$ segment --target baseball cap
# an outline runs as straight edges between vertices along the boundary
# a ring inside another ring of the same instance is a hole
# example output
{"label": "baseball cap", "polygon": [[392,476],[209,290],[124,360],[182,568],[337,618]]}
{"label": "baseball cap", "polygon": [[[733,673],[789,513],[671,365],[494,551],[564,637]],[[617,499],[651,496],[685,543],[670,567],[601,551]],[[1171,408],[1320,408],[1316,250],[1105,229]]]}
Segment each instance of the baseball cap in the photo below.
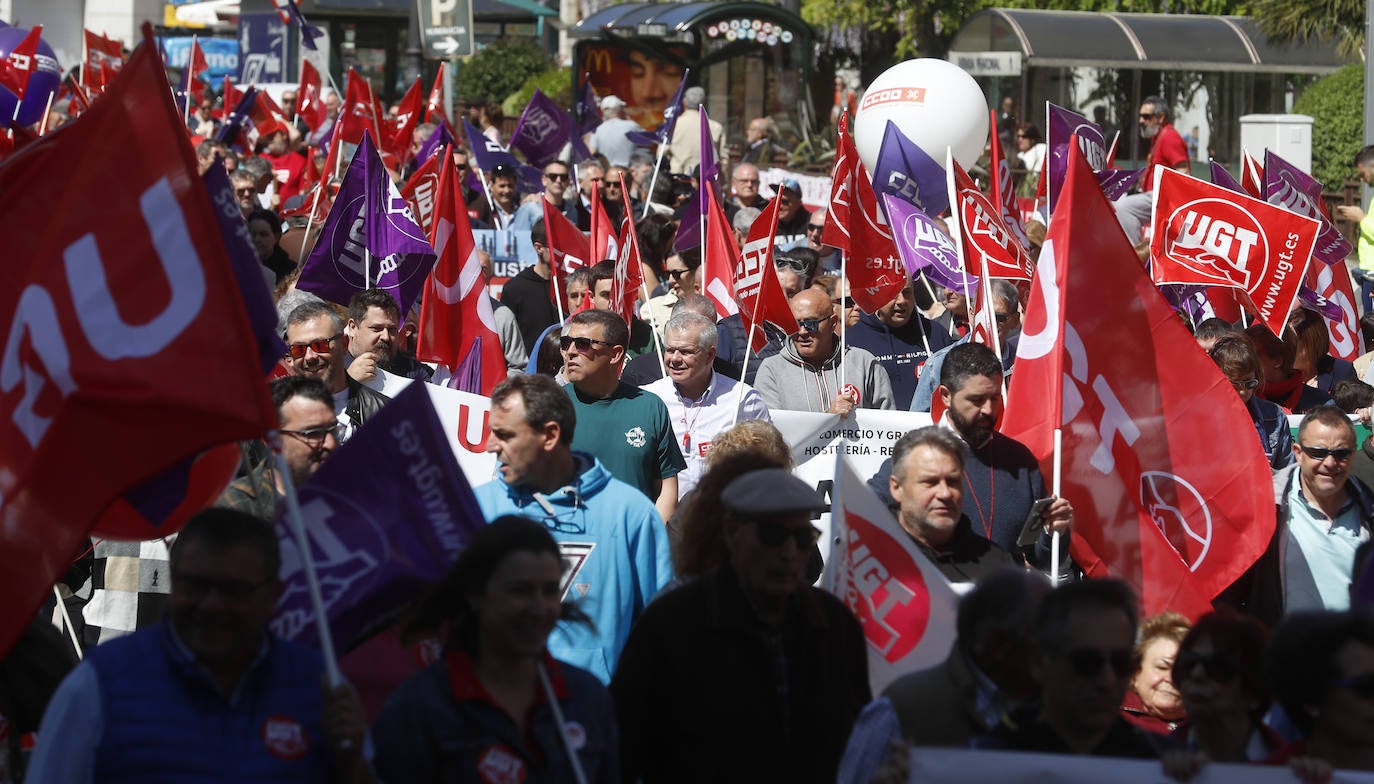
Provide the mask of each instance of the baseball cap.
{"label": "baseball cap", "polygon": [[781,181],[781,183],[775,188],[775,192],[780,192],[783,190],[787,190],[791,191],[798,196],[801,196],[802,192],[799,182],[794,178],[788,178]]}
{"label": "baseball cap", "polygon": [[615,95],[609,95],[601,99],[600,106],[603,111],[606,110],[620,108],[626,106],[625,102]]}

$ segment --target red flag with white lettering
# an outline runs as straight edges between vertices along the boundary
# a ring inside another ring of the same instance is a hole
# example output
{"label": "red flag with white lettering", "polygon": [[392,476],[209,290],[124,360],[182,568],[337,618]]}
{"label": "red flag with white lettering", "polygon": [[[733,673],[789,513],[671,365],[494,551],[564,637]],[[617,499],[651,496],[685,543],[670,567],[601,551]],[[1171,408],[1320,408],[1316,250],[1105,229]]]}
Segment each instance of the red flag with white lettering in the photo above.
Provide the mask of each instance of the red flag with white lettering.
{"label": "red flag with white lettering", "polygon": [[1034,274],[1031,256],[1003,221],[1001,208],[982,192],[958,163],[950,155],[947,159],[946,166],[952,191],[951,206],[951,218],[957,223],[966,271],[971,274],[980,275],[984,266],[988,268],[988,277],[1003,279],[1030,281]]}
{"label": "red flag with white lettering", "polygon": [[1351,278],[1342,265],[1313,264],[1309,266],[1307,285],[1330,303],[1340,308],[1341,316],[1340,320],[1333,320],[1324,313],[1330,343],[1328,354],[1337,358],[1352,361],[1363,354],[1359,317],[1355,303],[1356,299]]}
{"label": "red flag with white lettering", "polygon": [[600,183],[593,182],[590,198],[590,231],[589,242],[591,250],[590,263],[598,263],[603,260],[619,258],[619,239],[618,232],[607,213],[600,192]]}
{"label": "red flag with white lettering", "polygon": [[[752,223],[737,265],[733,283],[734,292],[743,320],[743,325],[751,336],[751,348],[756,354],[766,345],[767,337],[759,322],[770,322],[789,335],[798,332],[800,328],[778,280],[774,263],[776,234],[780,201],[775,198]],[[718,208],[711,193],[710,200]],[[754,329],[754,324],[760,324],[760,328]]]}
{"label": "red flag with white lettering", "polygon": [[889,227],[872,185],[871,176],[862,162],[856,164],[853,195],[854,201],[848,210],[849,223],[850,254],[846,268],[852,298],[866,313],[874,313],[891,302],[911,279],[899,255]]}
{"label": "red flag with white lettering", "polygon": [[489,395],[496,384],[505,379],[507,371],[502,345],[495,325],[494,312],[481,268],[478,253],[452,157],[446,150],[430,160],[442,162],[437,193],[434,197],[433,228],[428,234],[439,258],[426,280],[423,292],[416,353],[417,359],[442,365],[452,371],[455,382],[448,385],[476,394]]}
{"label": "red flag with white lettering", "polygon": [[351,144],[360,144],[364,131],[370,132],[375,140],[382,138],[379,131],[379,120],[376,103],[370,83],[350,67],[346,79],[345,98],[340,110],[335,133],[343,142]]}
{"label": "red flag with white lettering", "polygon": [[[1002,430],[1034,451],[1048,477],[1051,471],[1053,431],[1062,424],[1062,493],[1076,508],[1071,554],[1091,577],[1118,576],[1133,584],[1148,615],[1171,608],[1194,618],[1264,552],[1275,526],[1270,472],[1245,406],[1213,363],[1194,346],[1194,340],[1156,289],[1122,232],[1100,230],[1115,225],[1115,214],[1077,145],[1071,145],[1069,172],[1042,252],[1018,347],[1015,380],[1010,387]],[[1225,460],[1216,459],[1215,445],[1231,445]]]}
{"label": "red flag with white lettering", "polygon": [[926,557],[850,465],[842,449],[836,451],[831,528],[834,545],[825,572],[825,589],[846,603],[861,624],[868,653],[868,674],[872,692],[877,695],[898,676],[940,664],[949,654],[955,638],[958,598],[947,579]]}
{"label": "red flag with white lettering", "polygon": [[42,25],[34,25],[19,43],[15,45],[7,56],[0,59],[0,85],[15,95],[22,103],[31,76],[37,69],[37,47],[43,29]]}
{"label": "red flag with white lettering", "polygon": [[[642,258],[638,243],[636,228],[632,212],[627,206],[623,220],[620,241],[620,251],[615,263],[615,276],[612,281],[611,298],[612,306],[632,329],[633,327],[635,304],[644,282],[642,267]],[[569,224],[585,244],[587,238]],[[629,193],[621,174],[622,193]]]}
{"label": "red flag with white lettering", "polygon": [[1002,353],[989,273],[991,265],[986,264],[981,267],[979,275],[979,285],[975,295],[973,305],[969,312],[969,317],[973,342],[987,346],[1002,360]]}
{"label": "red flag with white lettering", "polygon": [[822,239],[823,243],[846,253],[850,252],[850,216],[859,162],[857,151],[848,129],[849,117],[847,112],[842,115],[838,126],[835,156],[829,205],[825,218]]}
{"label": "red flag with white lettering", "polygon": [[392,156],[398,169],[406,164],[413,157],[412,146],[414,131],[424,107],[421,81],[418,76],[398,105],[398,113],[393,117],[388,117],[383,123],[386,136],[381,149]]}
{"label": "red flag with white lettering", "polygon": [[[213,209],[168,84],[151,27],[144,25],[144,40],[110,94],[58,133],[38,138],[0,167],[0,231],[6,238],[7,275],[0,287],[0,308],[7,331],[0,366],[0,523],[0,592],[9,604],[0,628],[0,656],[26,625],[106,506],[140,483],[217,444],[260,437],[278,421],[262,379],[257,347]],[[91,155],[120,160],[119,166],[88,166]],[[92,201],[92,193],[112,196]]]}
{"label": "red flag with white lettering", "polygon": [[427,236],[432,235],[434,214],[436,205],[435,198],[438,192],[441,174],[441,165],[444,159],[442,155],[433,155],[418,168],[400,190],[402,196],[410,207],[416,220]]}
{"label": "red flag with white lettering", "polygon": [[[85,88],[93,95],[104,91],[108,83],[107,77],[119,71],[124,65],[122,44],[118,41],[84,30],[84,40],[86,52],[82,73]],[[232,105],[226,99],[226,106],[232,109]]]}
{"label": "red flag with white lettering", "polygon": [[425,113],[424,122],[429,123],[438,120],[452,127],[443,109],[443,92],[445,81],[445,63],[440,61],[437,74],[425,105]]}
{"label": "red flag with white lettering", "polygon": [[[1011,167],[1001,148],[998,134],[993,132],[990,141],[991,197],[993,204],[997,206],[1004,224],[1012,233],[1023,248],[1029,248],[1029,241],[1025,233],[1017,200]],[[996,128],[996,110],[990,110],[993,122],[991,127]],[[1109,155],[1108,167],[1112,165]]]}
{"label": "red flag with white lettering", "polygon": [[1189,284],[1233,287],[1247,292],[1258,310],[1259,317],[1275,335],[1282,335],[1321,229],[1319,222],[1162,166],[1155,185],[1150,253],[1152,273],[1156,284]]}
{"label": "red flag with white lettering", "polygon": [[546,199],[541,196],[541,200],[552,271],[550,294],[554,302],[566,302],[567,278],[575,269],[588,266],[592,254],[589,239],[565,216]]}
{"label": "red flag with white lettering", "polygon": [[[739,247],[731,226],[713,192],[708,192],[706,235],[702,238],[703,260],[699,273],[702,293],[711,300],[720,319],[741,312],[736,297],[736,276],[742,269]],[[750,315],[746,312],[742,317],[747,321]],[[762,214],[755,220],[755,224],[763,218]],[[776,209],[772,220],[776,222]],[[770,208],[776,203],[776,199],[770,204]]]}
{"label": "red flag with white lettering", "polygon": [[327,118],[327,108],[323,103],[321,78],[315,66],[307,59],[302,59],[301,74],[298,90],[297,114],[312,133],[317,132]]}

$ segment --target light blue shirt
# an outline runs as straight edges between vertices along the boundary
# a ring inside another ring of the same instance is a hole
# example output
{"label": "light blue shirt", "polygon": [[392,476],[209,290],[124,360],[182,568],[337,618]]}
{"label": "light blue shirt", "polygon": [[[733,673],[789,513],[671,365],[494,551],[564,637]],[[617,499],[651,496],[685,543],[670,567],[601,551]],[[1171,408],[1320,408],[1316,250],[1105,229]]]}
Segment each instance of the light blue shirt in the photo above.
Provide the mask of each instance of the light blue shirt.
{"label": "light blue shirt", "polygon": [[1284,563],[1285,612],[1322,609],[1339,611],[1349,609],[1349,592],[1356,548],[1370,537],[1362,524],[1361,509],[1353,494],[1333,519],[1311,505],[1302,493],[1300,470],[1294,470],[1289,489],[1289,515]]}

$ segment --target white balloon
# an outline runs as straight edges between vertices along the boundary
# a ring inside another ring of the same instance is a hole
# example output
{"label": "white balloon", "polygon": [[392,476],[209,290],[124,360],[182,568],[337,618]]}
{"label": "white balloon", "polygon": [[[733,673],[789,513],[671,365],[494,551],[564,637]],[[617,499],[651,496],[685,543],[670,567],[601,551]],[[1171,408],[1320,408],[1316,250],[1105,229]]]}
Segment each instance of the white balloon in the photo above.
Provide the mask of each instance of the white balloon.
{"label": "white balloon", "polygon": [[884,72],[867,87],[852,125],[852,134],[860,158],[871,173],[874,169],[888,119],[940,164],[944,164],[947,147],[962,167],[970,168],[982,154],[988,139],[990,117],[985,95],[973,77],[957,66],[945,60],[922,58],[898,63]]}

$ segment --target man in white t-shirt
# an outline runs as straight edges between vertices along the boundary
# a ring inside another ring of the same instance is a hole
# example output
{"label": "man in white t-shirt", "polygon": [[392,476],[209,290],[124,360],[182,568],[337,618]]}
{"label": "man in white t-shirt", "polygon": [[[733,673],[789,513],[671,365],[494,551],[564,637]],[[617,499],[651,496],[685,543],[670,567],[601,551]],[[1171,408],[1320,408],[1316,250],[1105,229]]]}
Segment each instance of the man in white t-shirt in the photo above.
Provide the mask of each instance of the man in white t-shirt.
{"label": "man in white t-shirt", "polygon": [[714,371],[712,366],[716,355],[717,331],[711,319],[694,312],[683,311],[670,318],[665,327],[664,359],[667,375],[643,388],[662,399],[666,407],[687,468],[678,475],[680,499],[694,487],[704,471],[706,455],[716,437],[739,421],[754,419],[771,420],[767,407],[757,391],[745,384],[740,391],[741,383]]}

